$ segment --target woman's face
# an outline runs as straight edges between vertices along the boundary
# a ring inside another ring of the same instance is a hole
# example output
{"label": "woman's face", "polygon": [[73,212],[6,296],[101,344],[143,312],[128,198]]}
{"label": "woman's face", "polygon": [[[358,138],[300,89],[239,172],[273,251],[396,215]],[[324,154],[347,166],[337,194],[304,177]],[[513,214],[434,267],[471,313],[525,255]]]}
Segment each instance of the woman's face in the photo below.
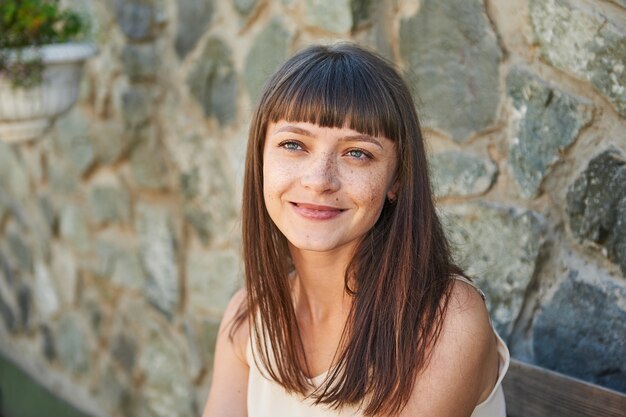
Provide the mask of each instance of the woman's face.
{"label": "woman's face", "polygon": [[291,244],[297,249],[324,252],[356,245],[378,220],[386,198],[395,198],[393,186],[397,162],[395,146],[390,139],[365,135],[348,128],[329,128],[303,122],[288,122],[284,121],[269,124],[266,134],[263,153],[264,199],[270,217]]}

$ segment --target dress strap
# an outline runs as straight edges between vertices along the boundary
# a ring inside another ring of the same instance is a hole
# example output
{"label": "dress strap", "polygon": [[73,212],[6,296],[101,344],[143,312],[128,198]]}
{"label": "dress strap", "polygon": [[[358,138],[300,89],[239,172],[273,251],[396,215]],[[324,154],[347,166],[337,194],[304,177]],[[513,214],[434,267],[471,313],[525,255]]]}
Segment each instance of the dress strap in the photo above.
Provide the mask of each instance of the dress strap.
{"label": "dress strap", "polygon": [[486,301],[486,296],[482,290],[473,282],[467,278],[461,275],[453,275],[452,277],[457,280],[464,282],[473,287],[479,293],[483,300],[484,301]]}

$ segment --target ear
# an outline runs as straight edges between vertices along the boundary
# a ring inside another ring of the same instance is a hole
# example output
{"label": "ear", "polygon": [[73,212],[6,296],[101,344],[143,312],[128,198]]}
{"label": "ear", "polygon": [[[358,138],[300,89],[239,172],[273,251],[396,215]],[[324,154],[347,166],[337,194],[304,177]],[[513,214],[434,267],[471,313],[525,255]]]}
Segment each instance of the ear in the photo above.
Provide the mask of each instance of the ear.
{"label": "ear", "polygon": [[397,193],[399,186],[399,184],[397,180],[393,183],[393,184],[388,191],[386,196],[389,201],[391,202],[395,202],[397,198]]}

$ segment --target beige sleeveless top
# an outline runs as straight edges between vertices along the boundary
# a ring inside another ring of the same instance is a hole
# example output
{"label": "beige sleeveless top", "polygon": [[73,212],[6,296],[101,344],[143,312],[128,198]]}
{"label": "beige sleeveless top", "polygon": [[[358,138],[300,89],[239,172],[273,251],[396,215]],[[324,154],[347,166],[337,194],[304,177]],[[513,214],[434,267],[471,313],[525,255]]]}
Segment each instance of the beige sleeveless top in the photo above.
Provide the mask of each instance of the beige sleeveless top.
{"label": "beige sleeveless top", "polygon": [[[247,358],[250,365],[247,396],[247,417],[352,417],[363,416],[357,408],[344,408],[340,411],[330,409],[322,405],[315,405],[308,399],[300,395],[290,394],[281,386],[274,381],[266,378],[258,368],[252,356],[252,342],[250,341],[247,347]],[[501,383],[508,368],[510,360],[510,356],[507,346],[494,329],[494,333],[497,339],[497,348],[499,356],[499,377],[488,398],[476,406],[470,417],[506,417],[505,400]],[[317,388],[324,380],[326,372],[311,379],[312,384]],[[486,295],[470,281],[460,276],[454,277],[463,281],[476,288],[484,300]]]}

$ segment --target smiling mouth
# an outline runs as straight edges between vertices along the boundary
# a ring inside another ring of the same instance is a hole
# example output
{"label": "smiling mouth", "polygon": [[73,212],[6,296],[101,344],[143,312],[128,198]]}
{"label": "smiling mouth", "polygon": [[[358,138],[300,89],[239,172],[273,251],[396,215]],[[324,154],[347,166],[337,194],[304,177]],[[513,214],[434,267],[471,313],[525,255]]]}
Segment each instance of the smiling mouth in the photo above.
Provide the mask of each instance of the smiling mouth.
{"label": "smiling mouth", "polygon": [[345,209],[329,206],[310,204],[304,203],[290,202],[295,211],[303,217],[314,220],[327,220],[332,219],[338,216],[343,212],[347,210]]}

